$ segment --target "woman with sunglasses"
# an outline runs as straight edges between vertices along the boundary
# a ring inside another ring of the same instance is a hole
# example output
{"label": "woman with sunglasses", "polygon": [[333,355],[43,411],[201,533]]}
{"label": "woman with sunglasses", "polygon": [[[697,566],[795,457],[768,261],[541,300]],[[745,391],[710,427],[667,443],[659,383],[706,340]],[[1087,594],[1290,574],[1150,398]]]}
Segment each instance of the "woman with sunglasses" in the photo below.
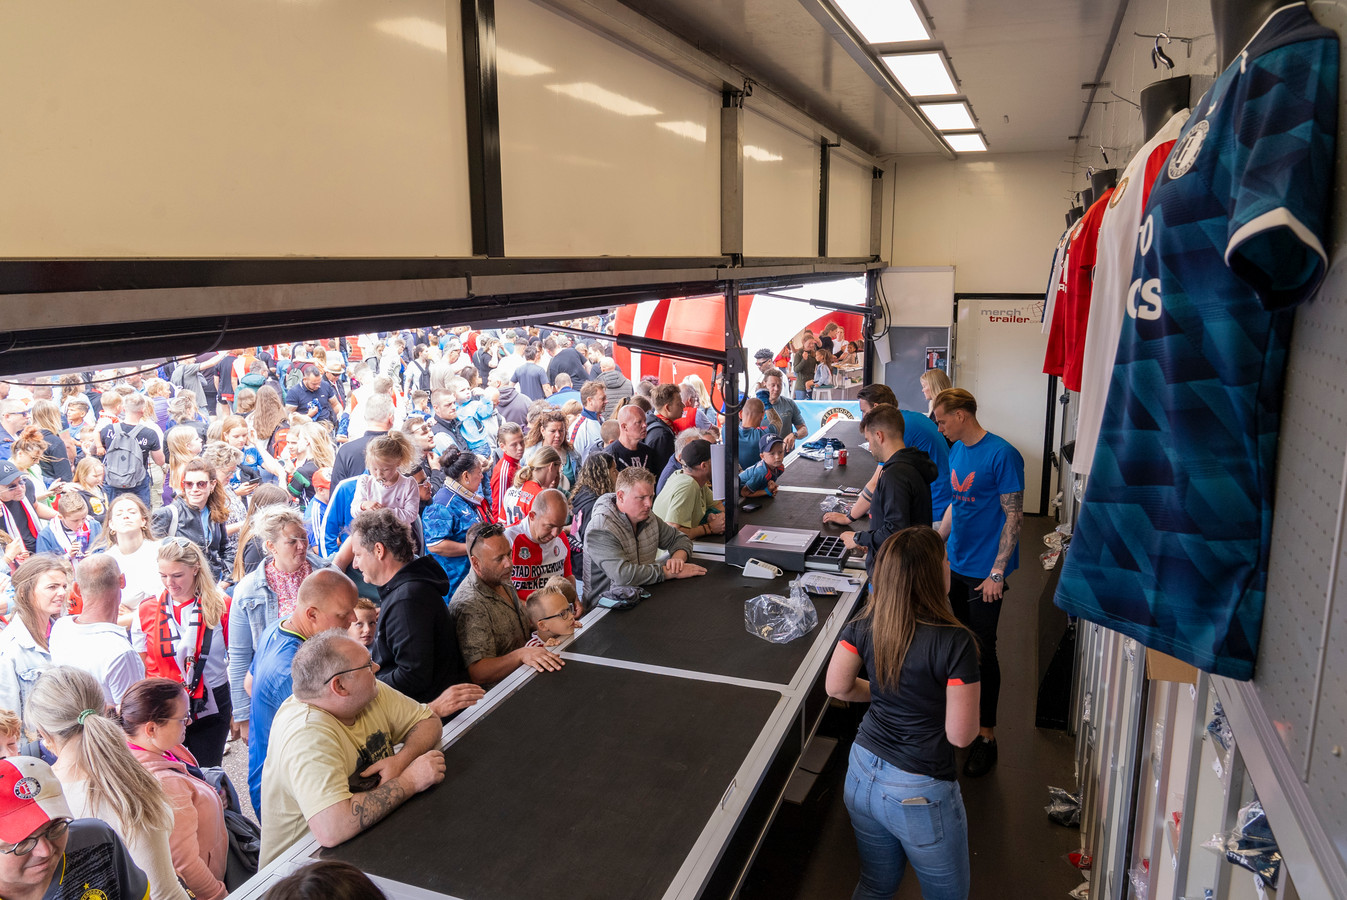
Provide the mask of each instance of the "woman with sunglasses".
{"label": "woman with sunglasses", "polygon": [[467,531],[478,522],[492,522],[489,505],[479,492],[483,476],[480,459],[471,451],[450,448],[440,457],[440,466],[445,475],[444,485],[422,513],[423,528],[427,550],[443,568],[450,581],[450,587],[447,596],[451,596],[470,569],[466,540]]}
{"label": "woman with sunglasses", "polygon": [[826,675],[826,692],[835,699],[869,704],[852,748],[844,796],[855,832],[862,867],[854,898],[891,898],[897,889],[910,862],[926,898],[948,900],[969,896],[969,864],[966,816],[956,776],[954,746],[968,746],[978,734],[980,677],[976,639],[952,614],[947,597],[951,576],[942,538],[928,526],[915,526],[892,535],[878,550],[870,596],[860,614],[843,628]]}
{"label": "woman with sunglasses", "polygon": [[208,563],[208,572],[215,579],[222,579],[232,569],[233,555],[229,546],[228,526],[231,516],[231,509],[224,485],[217,477],[216,469],[205,458],[197,457],[186,462],[182,477],[182,493],[169,505],[154,511],[150,530],[155,537],[183,537],[200,547]]}
{"label": "woman with sunglasses", "polygon": [[123,839],[134,861],[150,879],[150,900],[187,900],[188,895],[178,881],[168,840],[175,820],[168,799],[158,782],[132,756],[119,725],[102,714],[105,702],[101,687],[91,675],[75,667],[63,666],[51,669],[39,679],[30,698],[27,719],[57,759],[52,768],[62,784],[66,799],[75,818],[101,818]]}
{"label": "woman with sunglasses", "polygon": [[148,677],[165,677],[184,685],[191,699],[190,711],[193,721],[188,725],[184,742],[202,766],[221,766],[225,744],[230,732],[232,704],[227,672],[227,645],[223,627],[227,604],[201,549],[188,538],[180,536],[165,540],[158,553],[159,571],[164,590],[161,595],[141,602],[132,632],[132,645],[143,657]]}
{"label": "woman with sunglasses", "polygon": [[156,779],[173,807],[173,824],[169,842],[173,866],[178,876],[198,900],[219,900],[229,893],[224,881],[228,856],[228,841],[223,804],[217,791],[204,780],[189,773],[189,767],[197,768],[197,760],[183,744],[189,713],[189,698],[181,683],[161,678],[147,678],[130,687],[122,698],[119,721],[133,757]]}

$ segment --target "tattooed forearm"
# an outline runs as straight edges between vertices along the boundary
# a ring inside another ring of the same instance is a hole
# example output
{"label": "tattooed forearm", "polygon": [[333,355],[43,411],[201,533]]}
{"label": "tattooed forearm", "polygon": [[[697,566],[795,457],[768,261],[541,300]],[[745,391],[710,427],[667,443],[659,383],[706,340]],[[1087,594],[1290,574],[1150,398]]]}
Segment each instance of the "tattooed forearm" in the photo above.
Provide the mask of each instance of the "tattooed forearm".
{"label": "tattooed forearm", "polygon": [[1006,518],[1001,532],[994,569],[1000,572],[1004,571],[1017,544],[1023,516],[1023,491],[1000,495],[1000,502]]}
{"label": "tattooed forearm", "polygon": [[407,799],[408,792],[398,779],[394,779],[374,790],[356,794],[351,799],[351,812],[358,822],[361,831],[378,822]]}

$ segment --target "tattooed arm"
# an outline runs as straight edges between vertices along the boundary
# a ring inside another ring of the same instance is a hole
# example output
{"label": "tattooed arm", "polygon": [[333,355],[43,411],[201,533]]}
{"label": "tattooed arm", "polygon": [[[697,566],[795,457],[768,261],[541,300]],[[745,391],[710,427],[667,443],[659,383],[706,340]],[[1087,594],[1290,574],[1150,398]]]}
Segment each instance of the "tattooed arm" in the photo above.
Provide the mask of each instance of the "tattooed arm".
{"label": "tattooed arm", "polygon": [[[992,568],[993,574],[1004,574],[1012,554],[1017,544],[1023,518],[1023,491],[999,495],[1005,519],[999,540],[996,560]],[[984,601],[990,602],[1000,599],[1003,591],[1003,584],[987,578],[979,586]]]}
{"label": "tattooed arm", "polygon": [[[412,796],[442,781],[445,774],[444,754],[438,748],[421,751],[396,777],[389,778],[373,790],[357,793],[322,810],[308,819],[310,829],[322,847],[333,847],[353,837],[381,820]],[[425,729],[433,731],[435,741],[439,736],[439,724],[436,718],[424,720],[408,734],[407,746],[411,746],[413,737],[422,738],[415,732]]]}

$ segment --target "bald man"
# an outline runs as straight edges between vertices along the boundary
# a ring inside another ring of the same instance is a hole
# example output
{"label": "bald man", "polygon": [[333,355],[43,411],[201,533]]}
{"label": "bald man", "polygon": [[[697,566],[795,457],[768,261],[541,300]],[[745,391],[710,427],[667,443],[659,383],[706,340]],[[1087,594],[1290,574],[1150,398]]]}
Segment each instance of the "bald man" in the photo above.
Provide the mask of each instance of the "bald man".
{"label": "bald man", "polygon": [[86,671],[96,679],[102,688],[105,701],[109,706],[118,706],[126,689],[145,677],[144,664],[139,654],[133,649],[125,628],[118,624],[118,616],[125,579],[114,557],[99,553],[81,560],[76,567],[76,579],[84,606],[78,615],[57,618],[48,637],[53,666],[69,665]]}
{"label": "bald man", "polygon": [[603,452],[616,458],[618,471],[631,467],[650,469],[651,462],[654,456],[653,450],[644,440],[646,433],[646,415],[639,406],[627,406],[618,412],[619,437],[613,443],[604,448]]}
{"label": "bald man", "polygon": [[354,609],[359,596],[355,585],[344,573],[332,568],[315,570],[301,583],[291,617],[274,622],[261,636],[249,675],[251,679],[252,708],[249,721],[243,723],[249,746],[249,789],[254,809],[260,817],[262,770],[266,756],[272,721],[279,707],[293,692],[291,672],[293,658],[304,641],[328,629],[347,629],[355,619]]}
{"label": "bald man", "polygon": [[574,583],[569,544],[562,533],[569,515],[569,505],[564,495],[557,489],[547,489],[537,495],[526,519],[507,529],[504,534],[510,542],[512,559],[511,582],[521,601],[526,601],[532,592],[543,587],[552,576],[561,575]]}

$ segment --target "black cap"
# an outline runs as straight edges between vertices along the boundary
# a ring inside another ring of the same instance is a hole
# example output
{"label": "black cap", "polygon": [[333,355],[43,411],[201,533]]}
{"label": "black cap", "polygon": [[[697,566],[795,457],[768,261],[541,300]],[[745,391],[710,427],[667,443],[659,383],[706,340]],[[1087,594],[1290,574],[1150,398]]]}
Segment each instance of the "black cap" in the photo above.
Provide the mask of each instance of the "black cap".
{"label": "black cap", "polygon": [[686,468],[694,468],[711,459],[711,443],[703,439],[694,439],[684,448],[680,456],[680,461]]}
{"label": "black cap", "polygon": [[11,461],[4,460],[0,462],[0,486],[10,486],[15,481],[22,476],[22,472]]}

